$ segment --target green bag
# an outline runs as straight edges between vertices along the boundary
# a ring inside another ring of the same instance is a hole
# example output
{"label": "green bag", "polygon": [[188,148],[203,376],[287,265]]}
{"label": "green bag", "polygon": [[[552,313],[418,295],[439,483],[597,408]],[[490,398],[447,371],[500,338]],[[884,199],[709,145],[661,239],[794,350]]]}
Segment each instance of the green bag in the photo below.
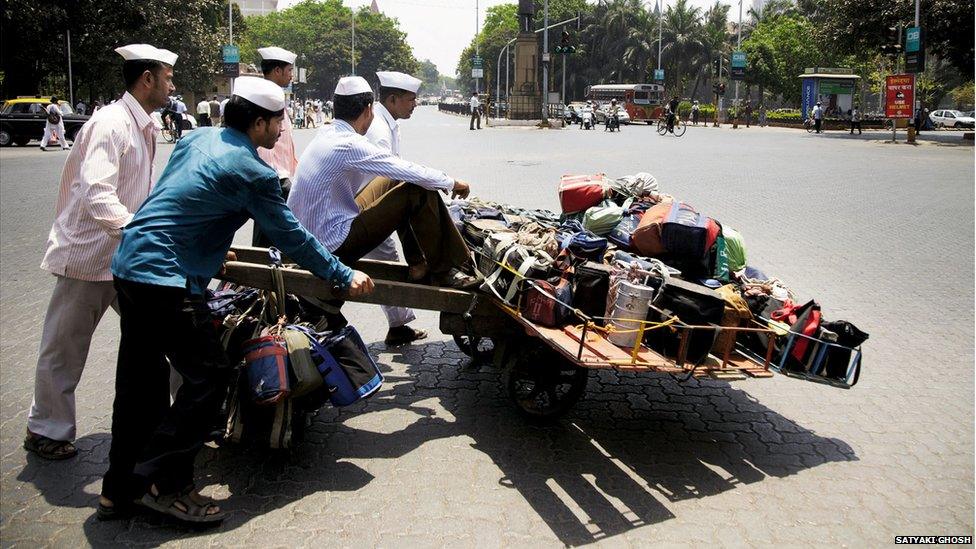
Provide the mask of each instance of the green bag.
{"label": "green bag", "polygon": [[298,397],[309,393],[320,387],[323,383],[323,379],[312,358],[310,343],[305,333],[296,330],[286,329],[283,334],[288,350],[288,362],[294,382],[290,396]]}
{"label": "green bag", "polygon": [[723,227],[722,231],[725,242],[726,253],[728,260],[728,268],[730,272],[735,272],[744,268],[747,264],[747,259],[746,250],[743,239],[740,233],[729,227]]}
{"label": "green bag", "polygon": [[586,210],[582,222],[583,228],[600,236],[604,236],[610,233],[621,221],[625,212],[629,206],[631,200],[628,200],[623,206],[619,206],[609,200],[605,200],[601,203]]}
{"label": "green bag", "polygon": [[715,266],[712,278],[725,282],[729,281],[730,272],[729,269],[728,250],[726,241],[723,235],[719,235],[716,239],[715,246],[716,257],[715,258]]}

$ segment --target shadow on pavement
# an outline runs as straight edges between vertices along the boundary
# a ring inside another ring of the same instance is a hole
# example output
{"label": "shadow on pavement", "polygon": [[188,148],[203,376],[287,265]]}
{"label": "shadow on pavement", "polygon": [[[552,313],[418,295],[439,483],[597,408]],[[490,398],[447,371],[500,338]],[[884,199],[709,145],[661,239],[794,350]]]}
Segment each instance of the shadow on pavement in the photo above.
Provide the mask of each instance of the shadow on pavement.
{"label": "shadow on pavement", "polygon": [[[404,456],[432,439],[463,436],[472,440],[472,447],[486,454],[502,472],[498,484],[517,491],[565,545],[583,545],[676,517],[668,503],[711,496],[771,477],[783,477],[830,462],[858,460],[852,449],[843,441],[822,437],[760,404],[746,393],[722,381],[693,381],[683,384],[668,376],[621,374],[609,371],[591,372],[586,395],[567,416],[549,425],[532,424],[519,416],[503,392],[499,372],[489,366],[472,366],[450,341],[387,350],[382,344],[371,345],[372,351],[406,365],[406,376],[393,374],[388,366],[381,364],[388,381],[372,399],[346,409],[321,409],[306,431],[305,439],[292,453],[240,447],[204,448],[197,461],[198,485],[226,485],[232,497],[224,504],[231,517],[214,529],[192,529],[151,513],[116,522],[99,522],[92,513],[82,526],[92,546],[127,545],[155,546],[173,540],[235,530],[255,518],[319,492],[358,491],[375,478],[349,459],[389,459]],[[35,486],[50,505],[95,508],[96,493],[83,491],[86,485],[97,483],[107,466],[109,434],[100,433],[78,440],[82,455],[60,465],[30,459],[18,478]],[[385,410],[412,410],[419,417],[401,430],[384,434],[347,426],[350,418]],[[455,417],[447,421],[428,406],[432,402]]]}

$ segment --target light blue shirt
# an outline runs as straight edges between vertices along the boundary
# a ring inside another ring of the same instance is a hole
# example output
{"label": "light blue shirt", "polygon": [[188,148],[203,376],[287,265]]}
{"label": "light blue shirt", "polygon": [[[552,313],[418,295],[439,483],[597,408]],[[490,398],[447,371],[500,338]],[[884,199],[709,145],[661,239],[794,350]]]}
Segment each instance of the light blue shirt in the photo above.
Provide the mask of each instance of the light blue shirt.
{"label": "light blue shirt", "polygon": [[388,151],[369,142],[366,137],[358,134],[347,122],[336,119],[332,126],[321,129],[300,158],[288,200],[288,205],[300,222],[304,225],[331,251],[337,250],[348,236],[352,222],[360,213],[355,197],[365,176],[384,176],[394,180],[406,181],[431,190],[452,190],[455,181],[442,172],[400,159]]}
{"label": "light blue shirt", "polygon": [[230,128],[200,128],[178,142],[166,167],[154,189],[122,233],[121,243],[112,260],[112,273],[121,279],[155,285],[189,288],[193,293],[202,293],[211,278],[217,274],[231,245],[235,233],[250,217],[280,250],[313,274],[344,288],[352,282],[352,271],[329,252],[298,221],[284,202],[277,172],[260,159],[251,141],[245,134]]}

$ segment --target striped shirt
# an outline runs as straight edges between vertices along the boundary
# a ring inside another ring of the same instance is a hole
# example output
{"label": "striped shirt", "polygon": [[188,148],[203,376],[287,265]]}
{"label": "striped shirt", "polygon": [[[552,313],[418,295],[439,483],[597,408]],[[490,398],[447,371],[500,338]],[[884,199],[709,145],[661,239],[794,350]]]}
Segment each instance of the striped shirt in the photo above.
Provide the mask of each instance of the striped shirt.
{"label": "striped shirt", "polygon": [[290,178],[294,176],[298,162],[296,156],[291,123],[287,116],[284,116],[281,123],[281,130],[280,135],[273,149],[257,148],[260,158],[276,170],[280,179]]}
{"label": "striped shirt", "polygon": [[337,250],[348,236],[352,222],[361,213],[355,198],[365,174],[410,182],[427,189],[448,191],[454,187],[454,180],[442,172],[403,160],[368,141],[365,136],[358,134],[346,121],[336,119],[333,126],[321,129],[300,158],[288,201],[289,206],[299,221],[331,251]]}
{"label": "striped shirt", "polygon": [[133,214],[145,200],[152,188],[153,162],[156,146],[156,128],[150,117],[134,97],[126,91],[121,100],[99,109],[80,130],[63,169],[56,209],[56,216],[48,238],[47,249],[40,267],[57,275],[88,281],[112,281],[110,263],[119,241],[121,230],[132,218]]}

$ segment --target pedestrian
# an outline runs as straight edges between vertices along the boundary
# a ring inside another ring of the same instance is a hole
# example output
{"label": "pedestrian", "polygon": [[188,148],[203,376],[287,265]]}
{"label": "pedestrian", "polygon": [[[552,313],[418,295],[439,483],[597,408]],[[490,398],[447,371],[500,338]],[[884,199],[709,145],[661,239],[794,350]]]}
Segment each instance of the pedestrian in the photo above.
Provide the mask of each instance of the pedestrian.
{"label": "pedestrian", "polygon": [[210,114],[211,124],[214,126],[221,126],[221,110],[220,103],[216,94],[212,99],[209,103],[210,109]]}
{"label": "pedestrian", "polygon": [[815,106],[812,112],[811,116],[814,120],[815,126],[815,133],[819,134],[822,133],[822,125],[824,113],[821,101],[817,101]]}
{"label": "pedestrian", "polygon": [[59,101],[56,96],[52,96],[49,104],[45,109],[46,122],[42,139],[40,145],[40,150],[45,152],[52,136],[55,135],[62,150],[68,149],[62,113],[60,109]]}
{"label": "pedestrian", "polygon": [[178,55],[144,44],[135,44],[115,49],[123,57],[122,74],[126,89],[121,101],[96,110],[79,132],[62,172],[54,222],[48,237],[47,248],[40,267],[57,277],[44,320],[36,368],[33,399],[28,416],[24,448],[46,459],[66,459],[78,454],[73,442],[76,435],[75,389],[82,375],[93,333],[106,310],[117,302],[109,266],[121,232],[151,191],[156,129],[150,116],[152,111],[166,104],[172,89],[172,71]]}
{"label": "pedestrian", "polygon": [[306,101],[304,112],[305,112],[305,126],[311,128],[315,128],[314,109],[311,100]]}
{"label": "pedestrian", "polygon": [[169,127],[174,136],[174,140],[179,140],[182,136],[182,131],[183,127],[182,120],[182,115],[178,112],[179,106],[179,101],[175,96],[169,98],[169,101],[162,111],[162,117],[165,125]]}
{"label": "pedestrian", "polygon": [[326,111],[326,115],[331,118],[334,114],[333,107],[333,101],[328,99],[325,103]]}
{"label": "pedestrian", "polygon": [[743,113],[746,125],[746,128],[749,128],[751,123],[751,119],[753,112],[753,108],[750,99],[747,99],[744,106]]}
{"label": "pedestrian", "polygon": [[853,135],[855,127],[860,135],[862,134],[861,125],[861,115],[860,110],[858,105],[856,105],[851,109],[850,128],[850,134]]}
{"label": "pedestrian", "polygon": [[177,115],[177,119],[178,123],[177,127],[178,131],[177,138],[178,139],[182,137],[183,126],[183,122],[185,119],[187,111],[187,107],[183,100],[182,95],[177,95],[175,105],[175,111]]}
{"label": "pedestrian", "polygon": [[102,103],[100,100],[96,100],[93,107],[92,112],[92,116],[102,108]]}
{"label": "pedestrian", "polygon": [[317,100],[315,107],[315,113],[316,123],[320,126],[324,124],[324,117],[321,104]]}
{"label": "pedestrian", "polygon": [[219,111],[221,119],[223,122],[225,108],[227,103],[228,103],[230,98],[229,96],[225,98],[220,102],[220,104]]}
{"label": "pedestrian", "polygon": [[204,96],[197,105],[196,108],[198,127],[207,127],[211,126],[210,113],[210,104]]}
{"label": "pedestrian", "polygon": [[767,127],[767,111],[764,103],[762,101],[759,106],[759,127]]}
{"label": "pedestrian", "polygon": [[75,106],[75,110],[77,114],[84,116],[87,112],[87,106],[83,100],[79,99],[79,100]]}
{"label": "pedestrian", "polygon": [[469,102],[470,113],[471,117],[470,122],[470,130],[476,130],[475,125],[477,122],[477,129],[481,130],[481,114],[480,110],[481,104],[477,92],[472,92],[471,98]]}
{"label": "pedestrian", "polygon": [[[103,507],[107,501],[116,516],[129,512],[136,500],[145,507],[189,523],[216,523],[226,517],[216,501],[201,496],[194,486],[194,459],[210,432],[235,369],[228,362],[212,321],[205,300],[206,285],[222,266],[237,230],[252,217],[286,255],[320,278],[356,296],[372,290],[370,278],[343,265],[294,219],[278,191],[278,174],[257,157],[257,147],[274,148],[286,100],[281,87],[263,78],[241,77],[236,80],[232,97],[225,109],[225,128],[204,128],[178,143],[155,189],[124,230],[112,266],[121,315],[121,332],[112,420],[112,442],[109,467],[102,484]],[[183,383],[171,406],[165,388],[167,359],[183,378]]]}
{"label": "pedestrian", "polygon": [[[364,78],[355,76],[340,78],[334,94],[335,120],[332,126],[319,132],[303,153],[288,202],[298,220],[321,240],[323,244],[346,264],[352,264],[380,245],[396,230],[401,243],[408,268],[408,282],[427,281],[433,284],[461,289],[470,289],[480,284],[480,279],[465,272],[474,272],[471,255],[438,192],[451,192],[453,197],[466,198],[470,191],[468,184],[447,176],[443,172],[402,160],[390,152],[371,143],[365,136],[373,120],[373,92]],[[360,190],[363,181],[368,175],[374,178]]]}
{"label": "pedestrian", "polygon": [[[376,73],[379,80],[379,101],[374,103],[373,108],[374,117],[365,136],[371,143],[388,151],[398,158],[401,157],[399,120],[409,119],[416,106],[417,94],[422,81],[412,76],[398,72],[381,72]],[[389,328],[384,341],[386,345],[393,346],[410,343],[427,337],[427,332],[408,325],[417,317],[411,308],[392,306],[381,306],[387,318]],[[401,262],[401,258],[397,250],[394,238],[391,234],[378,246],[363,257],[369,259],[397,262]],[[360,186],[362,190],[374,177],[370,175],[365,175]]]}
{"label": "pedestrian", "polygon": [[697,126],[699,120],[700,112],[700,108],[699,101],[695,100],[692,105],[691,110],[693,124]]}
{"label": "pedestrian", "polygon": [[[292,130],[292,123],[285,115],[280,125],[281,134],[272,149],[258,147],[258,156],[277,172],[279,180],[280,190],[283,200],[287,200],[291,185],[291,179],[294,175],[298,163]],[[262,59],[260,64],[264,79],[268,80],[281,87],[285,87],[292,81],[294,64],[297,54],[279,47],[262,47],[257,50]],[[259,225],[255,224],[252,233],[252,246],[265,248],[269,247],[271,243],[267,236],[262,233]]]}

